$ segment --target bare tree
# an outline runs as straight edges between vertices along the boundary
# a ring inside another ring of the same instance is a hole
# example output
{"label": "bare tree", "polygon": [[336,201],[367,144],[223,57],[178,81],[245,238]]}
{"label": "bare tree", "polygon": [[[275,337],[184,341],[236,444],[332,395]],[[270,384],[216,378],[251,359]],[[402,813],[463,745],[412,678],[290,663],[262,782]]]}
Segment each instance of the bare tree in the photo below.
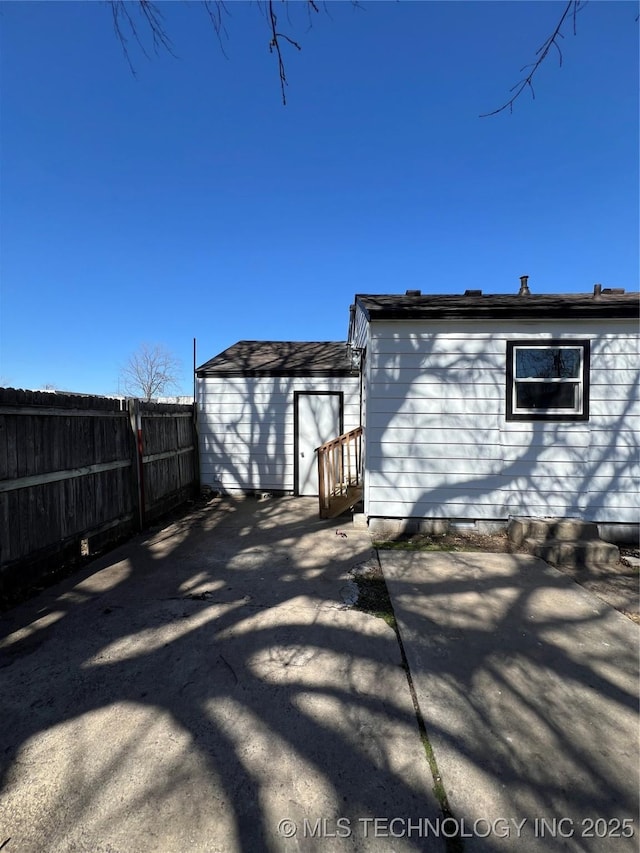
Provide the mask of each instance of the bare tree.
{"label": "bare tree", "polygon": [[127,363],[121,370],[120,379],[123,388],[127,394],[150,401],[154,397],[161,395],[172,389],[177,387],[181,373],[181,365],[178,359],[167,349],[159,344],[151,345],[143,343],[136,352],[132,354]]}

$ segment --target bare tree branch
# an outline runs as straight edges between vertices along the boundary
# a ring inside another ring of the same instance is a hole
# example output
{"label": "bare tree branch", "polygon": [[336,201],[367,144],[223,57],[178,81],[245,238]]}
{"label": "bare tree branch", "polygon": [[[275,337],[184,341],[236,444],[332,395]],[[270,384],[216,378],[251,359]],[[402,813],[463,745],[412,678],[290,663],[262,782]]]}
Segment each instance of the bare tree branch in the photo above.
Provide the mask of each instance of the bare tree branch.
{"label": "bare tree branch", "polygon": [[158,53],[159,48],[164,49],[174,57],[171,41],[167,34],[162,21],[163,17],[162,13],[156,3],[146,0],[138,0],[140,10],[147,23],[152,36],[154,51]]}
{"label": "bare tree branch", "polygon": [[[132,37],[146,58],[150,58],[140,35],[136,20],[130,11],[131,4],[125,0],[106,0],[111,9],[113,24],[116,36],[122,47],[126,59],[132,74],[136,77],[136,72],[129,51],[127,33]],[[171,56],[176,57],[171,40],[168,35],[163,22],[163,15],[157,4],[149,0],[137,0],[134,7],[138,13],[138,20],[141,20],[147,33],[151,35],[151,40],[154,52],[158,54],[160,50],[166,50]]]}
{"label": "bare tree branch", "polygon": [[[269,45],[269,50],[271,54],[275,51],[277,57],[281,92],[283,105],[286,105],[286,98],[285,87],[287,83],[285,67],[282,55],[280,40],[283,39],[294,47],[300,52],[301,46],[295,41],[284,34],[277,31],[277,18],[275,12],[273,0],[268,0],[268,17],[271,33],[271,39]],[[312,3],[312,0],[307,1]]]}
{"label": "bare tree branch", "polygon": [[[150,39],[155,54],[164,49],[174,57],[173,44],[168,34],[158,0],[105,0],[111,10],[115,34],[122,47],[127,62],[132,73],[136,74],[131,57],[129,44],[132,38],[146,58],[150,58],[144,43],[143,34]],[[307,31],[312,28],[314,18],[321,10],[331,18],[326,0],[307,0],[292,5],[292,0],[257,0],[257,6],[264,16],[269,35],[268,51],[276,56],[282,103],[286,105],[286,88],[288,84],[283,48],[287,45],[301,52],[301,44],[291,35],[278,28],[277,2],[285,12],[287,27],[293,27],[289,9],[305,7],[308,23]],[[567,0],[562,13],[552,33],[536,51],[535,61],[522,67],[521,72],[527,72],[525,76],[509,90],[513,95],[499,108],[480,115],[480,117],[494,116],[508,109],[512,113],[514,103],[527,88],[535,100],[533,79],[553,47],[557,51],[559,66],[563,65],[563,56],[559,41],[565,37],[561,31],[567,19],[572,18],[574,36],[577,29],[577,15],[586,6],[587,0]],[[224,20],[230,13],[225,0],[201,0],[196,4],[203,7],[216,33],[222,54],[228,59],[222,39],[229,40]],[[363,10],[360,0],[351,0],[352,8]]]}
{"label": "bare tree branch", "polygon": [[572,11],[574,36],[576,32],[576,17],[586,4],[586,0],[568,0],[559,21],[552,33],[536,52],[537,60],[533,63],[523,66],[521,72],[531,68],[529,73],[509,90],[515,94],[501,106],[493,111],[480,115],[481,118],[496,115],[507,109],[512,113],[514,103],[526,88],[530,89],[533,99],[535,99],[535,93],[532,82],[534,76],[553,46],[558,52],[560,68],[562,64],[563,58],[558,40],[564,38],[561,29],[568,15]]}
{"label": "bare tree branch", "polygon": [[[158,2],[151,0],[105,0],[111,9],[114,29],[132,74],[136,76],[129,45],[132,38],[146,58],[150,58],[142,37],[142,31],[150,36],[153,49],[156,54],[163,50],[174,56],[173,44],[168,34]],[[276,12],[276,0],[258,0],[257,5],[264,13],[269,33],[269,52],[275,54],[277,60],[282,102],[286,106],[286,97],[285,88],[288,84],[282,46],[285,42],[300,52],[302,46],[290,35],[278,29],[278,18]],[[200,4],[207,14],[216,34],[222,54],[228,59],[223,42],[223,37],[228,38],[224,20],[230,13],[224,0],[202,0]],[[318,0],[305,0],[310,30],[313,14],[319,13]],[[288,18],[291,0],[280,0]],[[351,0],[354,7],[361,8],[358,0]]]}
{"label": "bare tree branch", "polygon": [[223,15],[230,15],[223,0],[204,0],[203,4],[212,24],[218,40],[221,52],[226,59],[229,58],[225,52],[222,40],[222,35],[228,40],[228,33],[224,24]]}
{"label": "bare tree branch", "polygon": [[128,28],[133,35],[135,40],[145,56],[148,56],[140,39],[133,19],[129,12],[125,0],[108,0],[112,13],[113,24],[116,36],[121,45],[126,60],[129,66],[131,73],[136,77],[136,72],[132,63],[128,47],[128,40],[122,28]]}

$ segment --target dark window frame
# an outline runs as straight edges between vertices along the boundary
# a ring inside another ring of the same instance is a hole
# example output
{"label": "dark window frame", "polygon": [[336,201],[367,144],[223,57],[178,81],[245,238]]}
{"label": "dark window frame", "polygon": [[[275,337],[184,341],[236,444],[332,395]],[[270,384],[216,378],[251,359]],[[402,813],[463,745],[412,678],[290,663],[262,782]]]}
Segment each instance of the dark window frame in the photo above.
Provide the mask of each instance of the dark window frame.
{"label": "dark window frame", "polygon": [[[566,422],[589,421],[590,355],[590,339],[538,339],[520,339],[506,341],[506,421],[512,421],[529,422],[533,421]],[[556,348],[559,347],[578,348],[582,349],[582,367],[579,379],[581,384],[582,394],[582,406],[579,412],[569,410],[565,412],[527,411],[514,411],[514,389],[515,385],[514,366],[514,351],[518,348]]]}

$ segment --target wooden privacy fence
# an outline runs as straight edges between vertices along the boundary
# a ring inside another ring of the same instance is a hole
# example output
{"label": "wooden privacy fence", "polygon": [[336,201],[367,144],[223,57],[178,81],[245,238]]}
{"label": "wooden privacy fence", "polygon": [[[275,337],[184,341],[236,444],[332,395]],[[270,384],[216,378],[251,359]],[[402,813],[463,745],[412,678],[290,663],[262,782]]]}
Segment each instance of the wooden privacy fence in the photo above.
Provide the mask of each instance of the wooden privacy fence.
{"label": "wooden privacy fence", "polygon": [[0,587],[23,585],[72,556],[86,554],[110,540],[120,539],[195,495],[199,481],[195,413],[192,405],[158,404],[101,397],[0,389]]}

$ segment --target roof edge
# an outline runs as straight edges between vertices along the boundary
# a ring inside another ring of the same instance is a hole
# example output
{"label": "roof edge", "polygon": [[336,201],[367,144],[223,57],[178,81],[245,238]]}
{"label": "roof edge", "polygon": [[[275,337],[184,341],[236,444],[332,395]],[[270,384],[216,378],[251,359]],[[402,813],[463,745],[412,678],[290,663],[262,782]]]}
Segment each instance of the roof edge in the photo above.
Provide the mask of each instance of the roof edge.
{"label": "roof edge", "polygon": [[[524,297],[505,294],[463,296],[449,295],[398,296],[383,294],[356,294],[356,301],[368,321],[385,320],[409,320],[428,319],[433,320],[478,319],[505,320],[538,318],[551,319],[637,319],[640,314],[640,293],[631,292],[624,294],[609,294],[596,297],[590,294],[542,294]],[[377,300],[388,300],[389,304],[375,304]]]}

